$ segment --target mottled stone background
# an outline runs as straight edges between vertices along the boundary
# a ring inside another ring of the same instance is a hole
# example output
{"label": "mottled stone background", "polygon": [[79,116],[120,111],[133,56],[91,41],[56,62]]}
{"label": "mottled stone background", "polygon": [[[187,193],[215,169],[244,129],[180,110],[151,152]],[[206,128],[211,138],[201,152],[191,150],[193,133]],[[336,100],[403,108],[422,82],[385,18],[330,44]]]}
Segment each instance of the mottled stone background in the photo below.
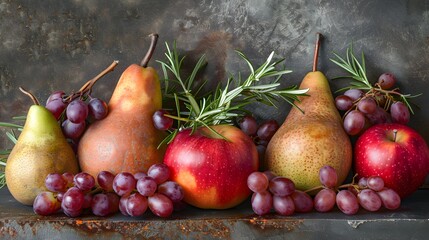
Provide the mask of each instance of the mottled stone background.
{"label": "mottled stone background", "polygon": [[[85,82],[95,76],[114,60],[120,60],[119,66],[96,84],[93,95],[108,100],[121,73],[129,64],[139,62],[146,51],[149,43],[147,35],[153,32],[159,33],[160,41],[153,59],[163,59],[164,43],[176,40],[179,51],[188,55],[189,65],[203,53],[207,53],[209,64],[204,75],[210,81],[208,87],[227,79],[228,74],[246,73],[247,67],[233,50],[240,49],[256,64],[262,63],[272,50],[276,52],[276,58],[285,58],[286,67],[294,71],[282,80],[283,86],[298,84],[306,73],[311,70],[315,33],[320,32],[325,35],[318,67],[330,78],[345,74],[329,60],[333,50],[343,55],[346,48],[353,42],[356,52],[365,51],[368,75],[373,82],[382,72],[392,72],[398,77],[400,87],[404,93],[425,93],[412,101],[420,107],[412,118],[411,125],[429,141],[429,107],[429,30],[429,0],[392,1],[388,0],[369,1],[365,0],[343,1],[277,0],[263,1],[259,0],[201,1],[182,0],[178,1],[94,0],[44,1],[0,0],[0,121],[10,121],[13,116],[25,115],[31,101],[18,91],[18,86],[24,86],[44,102],[52,91],[61,89],[70,92],[79,88]],[[259,119],[274,118],[282,123],[291,106],[285,103],[278,110],[258,105],[254,107],[254,113]],[[347,80],[330,81],[333,92],[346,84]],[[11,146],[2,129],[0,140],[0,148]],[[159,64],[152,60],[151,65],[159,69]]]}

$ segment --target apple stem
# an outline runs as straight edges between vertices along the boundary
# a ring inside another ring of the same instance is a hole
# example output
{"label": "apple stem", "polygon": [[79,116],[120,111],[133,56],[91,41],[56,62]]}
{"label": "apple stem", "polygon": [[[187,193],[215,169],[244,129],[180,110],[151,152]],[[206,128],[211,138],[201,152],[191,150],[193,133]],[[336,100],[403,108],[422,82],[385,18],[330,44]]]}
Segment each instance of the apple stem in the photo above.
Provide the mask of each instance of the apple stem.
{"label": "apple stem", "polygon": [[394,136],[393,137],[393,141],[396,142],[397,134],[398,130],[396,129],[394,129],[393,132]]}
{"label": "apple stem", "polygon": [[21,87],[19,87],[19,90],[25,94],[30,97],[35,105],[40,105],[40,104],[36,97],[32,94],[23,88]]}
{"label": "apple stem", "polygon": [[312,70],[313,72],[317,71],[318,58],[320,46],[321,44],[321,40],[323,36],[321,33],[317,33],[317,36],[315,45],[315,49],[313,59],[313,66]]}
{"label": "apple stem", "polygon": [[154,52],[157,42],[158,38],[158,34],[154,33],[150,34],[149,37],[151,37],[151,43],[149,48],[146,54],[139,65],[145,68],[146,68]]}

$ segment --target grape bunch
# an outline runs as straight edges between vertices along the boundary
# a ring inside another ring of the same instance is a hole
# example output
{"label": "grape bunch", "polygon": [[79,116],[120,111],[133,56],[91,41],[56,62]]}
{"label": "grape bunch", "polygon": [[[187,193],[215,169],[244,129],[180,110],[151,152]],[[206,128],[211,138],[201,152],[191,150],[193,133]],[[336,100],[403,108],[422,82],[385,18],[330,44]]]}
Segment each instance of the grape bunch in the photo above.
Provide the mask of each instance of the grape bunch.
{"label": "grape bunch", "polygon": [[269,119],[265,121],[260,124],[259,125],[257,121],[252,115],[249,114],[244,116],[237,119],[238,126],[244,133],[252,138],[257,148],[260,158],[262,160],[267,146],[269,142],[279,128],[280,127],[277,121],[273,119]]}
{"label": "grape bunch", "polygon": [[100,98],[96,98],[91,96],[92,89],[95,83],[105,75],[116,67],[119,61],[114,61],[111,65],[95,77],[84,84],[79,90],[68,95],[62,90],[52,92],[46,102],[45,107],[51,112],[61,125],[63,133],[67,139],[71,140],[72,145],[76,146],[78,141],[84,132],[88,124],[94,121],[104,119],[108,113],[108,107],[106,102]]}
{"label": "grape bunch", "polygon": [[379,78],[375,85],[365,92],[363,90],[355,88],[351,88],[335,98],[335,104],[337,109],[343,112],[343,125],[346,132],[351,136],[361,134],[367,127],[377,124],[389,122],[393,122],[406,125],[410,119],[410,109],[398,88],[393,88],[396,84],[396,79],[394,75],[390,73],[383,73]]}
{"label": "grape bunch", "polygon": [[122,172],[116,175],[108,171],[103,171],[98,174],[96,179],[88,173],[80,172],[75,175],[68,173],[61,174],[57,173],[52,173],[47,176],[45,180],[45,185],[48,190],[40,193],[36,198],[33,204],[33,209],[36,214],[43,215],[50,215],[56,213],[61,210],[69,217],[76,217],[82,215],[88,208],[95,216],[106,216],[119,212],[127,216],[142,216],[149,209],[154,214],[160,217],[168,217],[176,210],[182,209],[185,205],[183,201],[184,193],[182,187],[173,181],[169,181],[170,171],[168,167],[164,164],[154,164],[148,169],[147,173],[141,172],[133,174],[126,172]]}
{"label": "grape bunch", "polygon": [[248,188],[253,192],[251,199],[251,203],[254,213],[261,216],[270,213],[272,209],[279,215],[287,216],[291,215],[295,212],[310,212],[313,208],[313,201],[310,195],[302,191],[296,190],[293,181],[285,177],[276,176],[270,171],[263,172],[254,172],[249,175],[247,181]]}
{"label": "grape bunch", "polygon": [[367,178],[363,177],[357,183],[345,184],[336,188],[338,178],[335,169],[329,166],[324,166],[319,171],[319,178],[323,188],[314,196],[314,209],[319,212],[329,212],[336,206],[344,213],[348,215],[352,215],[357,213],[360,207],[372,212],[377,211],[383,206],[387,209],[392,210],[399,208],[401,201],[400,196],[393,190],[384,186],[384,182],[382,178],[378,176],[372,176]]}

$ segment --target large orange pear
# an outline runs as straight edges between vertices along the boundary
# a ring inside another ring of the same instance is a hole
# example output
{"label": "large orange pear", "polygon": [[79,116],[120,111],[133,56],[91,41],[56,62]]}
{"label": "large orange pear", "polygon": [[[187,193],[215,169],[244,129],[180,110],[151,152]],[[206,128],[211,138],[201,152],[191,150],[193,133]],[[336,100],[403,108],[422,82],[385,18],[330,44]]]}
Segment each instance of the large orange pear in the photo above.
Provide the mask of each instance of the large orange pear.
{"label": "large orange pear", "polygon": [[308,73],[301,82],[300,87],[302,89],[309,88],[308,96],[304,97],[300,97],[300,101],[294,103],[305,112],[303,114],[298,108],[292,108],[284,122],[272,138],[267,148],[265,158],[268,169],[279,175],[287,177],[293,180],[297,189],[303,190],[307,190],[321,185],[319,179],[319,169],[325,165],[329,165],[336,169],[338,176],[338,184],[342,183],[346,178],[350,170],[352,161],[352,147],[349,136],[344,132],[342,119],[336,107],[328,81],[322,72],[316,71],[318,51],[320,43],[319,34],[316,46],[314,61],[313,72]]}
{"label": "large orange pear", "polygon": [[133,173],[141,171],[146,172],[152,164],[162,162],[164,153],[164,149],[157,149],[164,136],[163,132],[158,130],[154,126],[152,118],[155,111],[162,108],[162,96],[160,82],[155,69],[147,66],[149,60],[157,41],[157,34],[152,34],[152,44],[141,65],[135,64],[130,65],[122,74],[108,104],[109,113],[105,119],[95,122],[90,125],[79,142],[78,151],[78,159],[80,164],[81,170],[90,174],[96,177],[100,171],[109,171],[115,174],[125,171]]}

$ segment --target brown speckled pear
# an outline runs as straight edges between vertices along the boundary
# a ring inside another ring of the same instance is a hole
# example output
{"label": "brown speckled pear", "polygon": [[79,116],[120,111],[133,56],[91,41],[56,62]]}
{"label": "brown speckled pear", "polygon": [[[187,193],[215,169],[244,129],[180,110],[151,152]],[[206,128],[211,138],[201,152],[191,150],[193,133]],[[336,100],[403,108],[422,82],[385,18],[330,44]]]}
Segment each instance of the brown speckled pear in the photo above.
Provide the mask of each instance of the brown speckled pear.
{"label": "brown speckled pear", "polygon": [[305,112],[303,114],[298,108],[292,108],[284,122],[270,141],[266,151],[265,159],[268,169],[279,175],[287,177],[294,181],[297,189],[303,190],[307,190],[321,185],[319,179],[319,169],[325,165],[329,165],[336,169],[338,176],[338,184],[342,183],[346,178],[350,170],[352,161],[352,147],[349,136],[345,132],[343,128],[342,119],[336,107],[328,81],[322,72],[316,70],[319,45],[320,45],[320,35],[318,35],[313,66],[313,72],[308,73],[300,84],[301,89],[309,88],[308,96],[304,97],[300,97],[300,102],[294,103]]}
{"label": "brown speckled pear", "polygon": [[148,52],[140,65],[136,64],[130,65],[122,74],[116,86],[108,105],[109,112],[106,118],[95,122],[90,125],[80,140],[78,148],[78,157],[81,170],[90,174],[95,177],[102,171],[109,171],[115,174],[122,172],[128,172],[132,173],[141,172],[146,172],[151,165],[162,162],[165,150],[157,148],[165,136],[164,132],[157,130],[154,126],[152,118],[155,111],[162,108],[162,93],[159,79],[155,69],[147,66],[149,60],[154,50],[158,35],[152,34],[152,42]]}
{"label": "brown speckled pear", "polygon": [[45,186],[45,179],[48,174],[69,172],[75,174],[79,171],[78,163],[74,152],[64,136],[59,124],[51,112],[37,103],[31,106],[27,114],[26,122],[20,135],[8,158],[5,170],[5,174],[7,186],[13,197],[19,202],[26,205],[32,205],[37,195],[41,192],[47,190]]}

